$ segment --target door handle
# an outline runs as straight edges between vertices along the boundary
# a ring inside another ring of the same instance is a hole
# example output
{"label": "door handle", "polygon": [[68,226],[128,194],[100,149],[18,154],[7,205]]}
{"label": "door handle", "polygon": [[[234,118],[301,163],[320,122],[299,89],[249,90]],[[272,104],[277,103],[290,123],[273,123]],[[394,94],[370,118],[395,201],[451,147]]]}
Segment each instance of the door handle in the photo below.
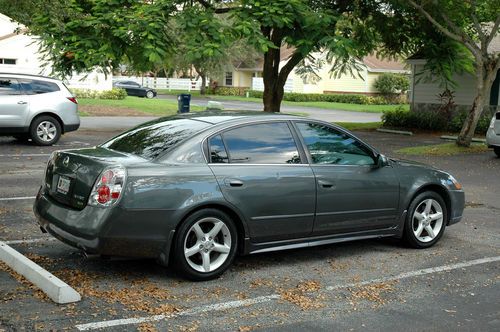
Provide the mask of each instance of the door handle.
{"label": "door handle", "polygon": [[27,104],[27,102],[25,101],[20,101],[16,104],[24,105],[22,104]]}
{"label": "door handle", "polygon": [[323,180],[318,180],[318,183],[321,187],[326,188],[333,188],[334,186],[334,184],[330,182]]}
{"label": "door handle", "polygon": [[232,187],[239,187],[243,186],[243,181],[236,179],[226,179],[225,182],[228,185]]}

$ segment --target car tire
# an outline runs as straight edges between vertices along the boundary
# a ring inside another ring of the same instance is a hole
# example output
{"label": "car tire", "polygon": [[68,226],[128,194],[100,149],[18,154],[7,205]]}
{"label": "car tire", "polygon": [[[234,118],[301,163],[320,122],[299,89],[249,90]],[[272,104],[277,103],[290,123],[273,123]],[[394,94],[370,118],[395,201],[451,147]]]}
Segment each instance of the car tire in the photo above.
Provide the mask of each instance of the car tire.
{"label": "car tire", "polygon": [[448,218],[448,213],[446,205],[442,197],[434,191],[427,191],[421,193],[414,198],[410,204],[406,218],[405,223],[403,236],[406,244],[411,247],[419,249],[428,248],[437,243],[442,236],[444,232]]}
{"label": "car tire", "polygon": [[500,158],[500,147],[494,147],[493,149],[495,154]]}
{"label": "car tire", "polygon": [[220,276],[232,263],[235,257],[238,245],[237,229],[233,221],[228,215],[221,211],[216,209],[204,209],[195,212],[186,218],[180,226],[174,241],[174,249],[173,254],[174,262],[180,274],[189,279],[195,281],[204,281],[214,279]]}
{"label": "car tire", "polygon": [[146,92],[146,96],[149,100],[150,99],[154,98],[154,92],[150,90]]}
{"label": "car tire", "polygon": [[62,131],[61,126],[58,120],[51,116],[41,116],[34,119],[30,127],[30,135],[34,143],[38,145],[47,146],[55,144],[59,139],[61,135]]}

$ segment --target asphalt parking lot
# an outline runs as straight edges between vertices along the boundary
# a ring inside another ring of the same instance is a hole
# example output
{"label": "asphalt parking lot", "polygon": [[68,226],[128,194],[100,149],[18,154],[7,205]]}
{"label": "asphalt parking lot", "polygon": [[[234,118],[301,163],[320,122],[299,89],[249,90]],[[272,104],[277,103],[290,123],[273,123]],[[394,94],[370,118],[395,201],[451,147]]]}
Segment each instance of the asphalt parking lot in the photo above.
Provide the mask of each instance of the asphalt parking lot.
{"label": "asphalt parking lot", "polygon": [[[144,331],[273,331],[374,330],[397,331],[469,330],[500,331],[500,160],[492,152],[446,157],[419,156],[409,158],[427,163],[451,172],[465,187],[467,205],[463,221],[448,228],[440,242],[432,248],[425,250],[408,249],[395,240],[371,240],[239,257],[232,268],[219,279],[208,282],[194,283],[182,280],[173,271],[158,265],[152,260],[106,259],[99,257],[84,257],[79,251],[52,239],[37,228],[32,211],[33,198],[40,184],[47,158],[53,150],[95,145],[118,132],[81,130],[64,136],[56,147],[42,148],[0,136],[0,240],[8,242],[14,248],[75,288],[82,296],[82,302],[65,305],[56,305],[42,293],[0,263],[0,331],[92,330],[96,329]],[[426,135],[409,137],[373,132],[358,132],[360,136],[389,156],[402,157],[393,152],[397,148],[441,142],[438,138]]]}

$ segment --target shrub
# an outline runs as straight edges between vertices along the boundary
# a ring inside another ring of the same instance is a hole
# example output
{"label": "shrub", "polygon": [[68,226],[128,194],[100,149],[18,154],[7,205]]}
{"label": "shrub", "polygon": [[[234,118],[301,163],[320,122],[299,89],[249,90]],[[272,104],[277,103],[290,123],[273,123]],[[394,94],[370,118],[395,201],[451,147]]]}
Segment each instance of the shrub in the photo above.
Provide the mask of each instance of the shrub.
{"label": "shrub", "polygon": [[[382,116],[382,122],[384,127],[390,127],[427,130],[443,131],[447,131],[456,133],[460,131],[467,115],[467,111],[463,111],[455,115],[449,121],[443,113],[430,111],[424,112],[416,112],[406,111],[402,109],[398,109],[394,111],[384,112]],[[476,131],[477,134],[485,134],[488,128],[491,119],[488,113],[480,117]]]}
{"label": "shrub", "polygon": [[409,79],[407,75],[401,74],[388,73],[384,73],[376,79],[374,83],[374,87],[381,93],[385,95],[399,94],[403,94],[407,92],[409,88]]}
{"label": "shrub", "polygon": [[71,89],[71,91],[77,98],[100,99],[106,99],[121,100],[128,96],[124,89],[113,88],[112,90],[107,90],[103,91],[87,89]]}
{"label": "shrub", "polygon": [[[284,101],[299,102],[331,102],[355,104],[360,104],[364,105],[369,104],[384,105],[393,103],[394,101],[387,98],[383,96],[370,96],[358,94],[315,94],[293,93],[285,93],[283,99]],[[263,98],[263,92],[259,91],[249,90],[249,96],[255,98]],[[398,103],[405,103],[404,97],[399,99],[395,101]]]}
{"label": "shrub", "polygon": [[247,90],[247,89],[236,87],[218,87],[213,90],[212,89],[208,92],[211,94],[226,96],[244,96]]}

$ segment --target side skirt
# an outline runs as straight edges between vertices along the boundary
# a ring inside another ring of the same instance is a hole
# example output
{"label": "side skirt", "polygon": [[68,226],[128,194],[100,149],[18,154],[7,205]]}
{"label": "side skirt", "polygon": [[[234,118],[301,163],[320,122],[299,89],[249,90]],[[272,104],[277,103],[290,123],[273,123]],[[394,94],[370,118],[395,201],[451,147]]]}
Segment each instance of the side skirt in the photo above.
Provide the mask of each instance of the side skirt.
{"label": "side skirt", "polygon": [[398,237],[400,233],[397,228],[391,228],[382,230],[354,233],[349,233],[339,234],[317,237],[310,237],[306,238],[282,241],[260,243],[256,244],[251,242],[250,239],[245,239],[245,254],[251,254],[267,252],[293,249],[318,246],[322,245],[368,239],[390,237]]}

